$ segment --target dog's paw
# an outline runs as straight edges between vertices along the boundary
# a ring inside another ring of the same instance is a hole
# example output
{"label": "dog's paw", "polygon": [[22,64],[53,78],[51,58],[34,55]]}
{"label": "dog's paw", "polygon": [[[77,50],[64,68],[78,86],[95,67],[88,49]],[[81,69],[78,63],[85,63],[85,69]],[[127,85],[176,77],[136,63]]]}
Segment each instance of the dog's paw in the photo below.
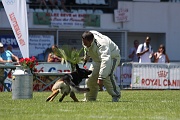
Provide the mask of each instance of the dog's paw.
{"label": "dog's paw", "polygon": [[62,102],[63,100],[64,99],[59,99],[59,102]]}
{"label": "dog's paw", "polygon": [[47,102],[51,99],[49,98],[47,98],[46,101]]}

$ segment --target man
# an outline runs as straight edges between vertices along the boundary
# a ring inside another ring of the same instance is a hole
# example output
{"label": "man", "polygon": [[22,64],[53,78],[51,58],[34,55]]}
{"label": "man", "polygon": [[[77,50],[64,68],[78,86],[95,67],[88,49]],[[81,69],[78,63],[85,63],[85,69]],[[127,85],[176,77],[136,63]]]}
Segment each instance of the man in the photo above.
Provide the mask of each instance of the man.
{"label": "man", "polygon": [[144,43],[139,45],[136,53],[138,53],[136,54],[140,57],[139,62],[140,63],[151,63],[151,59],[153,54],[153,50],[150,44],[151,38],[148,36],[147,36]]}
{"label": "man", "polygon": [[8,45],[7,47],[7,51],[8,49],[11,53],[13,48],[11,45]]}
{"label": "man", "polygon": [[139,44],[138,40],[134,40],[134,48],[133,46],[130,50],[130,53],[128,57],[130,58],[132,62],[139,62],[139,58],[136,53],[137,49],[139,45]]}
{"label": "man", "polygon": [[120,97],[121,97],[120,89],[116,82],[114,75],[114,71],[115,71],[120,62],[120,51],[117,45],[108,37],[96,31],[87,31],[82,34],[82,43],[84,47],[85,51],[85,60],[87,60],[90,56],[92,59],[92,65],[90,66],[90,70],[94,71],[92,73],[86,81],[87,87],[90,88],[90,92],[86,93],[85,96],[85,101],[95,101],[97,98],[98,91],[100,86],[104,85],[107,91],[112,97],[112,102],[118,102]]}
{"label": "man", "polygon": [[2,43],[0,43],[0,62],[4,62],[5,63],[10,62],[14,62],[12,60],[14,59],[19,65],[19,58],[12,53],[11,51],[7,50],[5,52],[4,47]]}
{"label": "man", "polygon": [[[13,54],[12,53],[11,51],[7,50],[5,52],[4,47],[4,46],[0,41],[0,62],[6,63],[10,63],[14,61],[11,60],[16,60],[16,61],[19,65],[19,58]],[[9,91],[10,91],[8,87],[7,88],[5,84],[4,83],[5,78],[6,80],[7,75],[10,75],[11,77],[11,70],[7,69],[2,69],[4,68],[0,69],[0,83]]]}

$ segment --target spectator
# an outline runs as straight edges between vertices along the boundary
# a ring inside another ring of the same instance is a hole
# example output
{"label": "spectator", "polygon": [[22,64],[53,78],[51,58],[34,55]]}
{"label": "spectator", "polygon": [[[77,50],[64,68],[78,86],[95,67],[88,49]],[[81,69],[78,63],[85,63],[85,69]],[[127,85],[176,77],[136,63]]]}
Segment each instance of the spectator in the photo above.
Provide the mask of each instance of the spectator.
{"label": "spectator", "polygon": [[39,8],[43,7],[47,7],[45,8],[48,9],[47,2],[47,0],[36,0],[36,4],[39,4]]}
{"label": "spectator", "polygon": [[62,8],[65,12],[69,12],[68,11],[65,5],[66,0],[49,0],[50,7],[53,9],[54,8],[59,9],[59,7],[63,7]]}
{"label": "spectator", "polygon": [[[10,45],[8,45],[7,47],[7,51],[8,50],[13,53],[12,51],[13,47]],[[13,57],[12,60],[13,62],[17,62],[16,61]]]}
{"label": "spectator", "polygon": [[157,63],[169,63],[170,62],[169,59],[168,55],[166,54],[166,50],[164,45],[162,43],[159,47],[158,51],[154,53],[154,62]]}
{"label": "spectator", "polygon": [[134,47],[131,48],[129,53],[130,53],[128,57],[130,58],[132,62],[138,62],[139,60],[139,58],[136,53],[137,52],[138,44],[139,46],[139,41],[138,40],[134,40]]}
{"label": "spectator", "polygon": [[99,88],[98,84],[99,85],[101,86],[104,85],[106,89],[106,90],[112,97],[112,102],[118,102],[120,97],[121,97],[120,89],[116,82],[115,75],[114,77],[114,72],[119,64],[120,62],[120,51],[118,47],[109,37],[102,34],[96,31],[87,31],[82,34],[82,43],[84,47],[85,52],[85,60],[87,60],[86,58],[90,58],[91,57],[93,61],[90,67],[90,68],[93,72],[92,73],[86,81],[87,87],[90,88],[90,92],[86,93],[85,96],[85,100],[83,101],[96,101]]}
{"label": "spectator", "polygon": [[8,49],[11,53],[13,48],[11,45],[8,45],[7,47],[7,51]]}
{"label": "spectator", "polygon": [[49,6],[52,10],[54,8],[58,9],[58,5],[57,7],[56,2],[58,0],[47,0],[47,2]]}
{"label": "spectator", "polygon": [[5,62],[3,63],[9,62],[13,62],[14,59],[19,65],[19,58],[12,53],[11,51],[7,50],[5,52],[4,47],[4,46],[1,42],[0,45],[0,62]]}
{"label": "spectator", "polygon": [[[44,52],[48,54],[47,62],[61,62],[61,58],[56,55],[55,54],[56,49],[57,49],[59,48],[55,45],[54,44],[51,48],[47,48],[46,52]],[[46,81],[48,80],[49,76],[40,76],[40,79],[45,82]],[[45,55],[46,55],[46,54],[45,53]],[[46,60],[46,57],[45,58]]]}
{"label": "spectator", "polygon": [[52,49],[51,48],[47,48],[44,53],[44,61],[47,62],[48,61],[48,57],[49,53],[53,52],[52,51]]}
{"label": "spectator", "polygon": [[[0,45],[0,62],[7,63],[12,63],[14,59],[19,65],[19,58],[12,53],[11,51],[7,50],[5,52],[4,47],[4,46],[1,42]],[[5,69],[0,69],[0,79],[1,77],[0,82],[3,84],[4,81],[7,76],[11,77],[12,76],[12,72],[11,71],[13,70]]]}
{"label": "spectator", "polygon": [[151,63],[151,59],[153,55],[153,50],[150,44],[151,38],[148,36],[147,36],[144,43],[139,45],[136,53],[140,58],[139,59],[139,63]]}
{"label": "spectator", "polygon": [[57,49],[59,48],[55,45],[54,44],[51,48],[52,50],[53,51],[49,53],[48,57],[47,62],[61,62],[61,58],[56,55],[55,54],[56,49]]}
{"label": "spectator", "polygon": [[66,8],[65,4],[66,2],[66,0],[55,0],[58,2],[56,2],[58,6],[60,6],[65,12],[69,12],[70,11]]}

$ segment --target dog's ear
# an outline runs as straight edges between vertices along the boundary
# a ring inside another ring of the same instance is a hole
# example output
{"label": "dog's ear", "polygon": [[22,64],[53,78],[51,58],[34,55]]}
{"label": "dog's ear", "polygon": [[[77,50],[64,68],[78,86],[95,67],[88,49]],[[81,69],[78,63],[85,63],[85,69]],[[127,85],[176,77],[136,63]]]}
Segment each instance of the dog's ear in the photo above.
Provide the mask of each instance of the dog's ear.
{"label": "dog's ear", "polygon": [[79,68],[79,65],[77,63],[76,65],[76,70],[80,69]]}

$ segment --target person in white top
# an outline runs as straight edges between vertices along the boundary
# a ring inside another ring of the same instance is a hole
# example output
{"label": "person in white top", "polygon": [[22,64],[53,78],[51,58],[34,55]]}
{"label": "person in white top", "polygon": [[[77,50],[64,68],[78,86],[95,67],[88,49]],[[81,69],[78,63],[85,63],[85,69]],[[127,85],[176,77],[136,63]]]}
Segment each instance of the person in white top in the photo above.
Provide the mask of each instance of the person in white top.
{"label": "person in white top", "polygon": [[131,48],[129,54],[129,56],[128,56],[131,60],[133,62],[139,62],[139,58],[136,53],[137,49],[139,45],[139,41],[138,40],[134,40],[134,47]]}
{"label": "person in white top", "polygon": [[154,53],[154,62],[157,63],[169,63],[170,62],[169,59],[168,55],[166,54],[166,50],[164,45],[162,43],[159,47],[158,51]]}
{"label": "person in white top", "polygon": [[147,36],[144,43],[139,45],[136,53],[140,58],[139,59],[139,63],[151,63],[151,59],[153,56],[153,50],[150,44],[151,38],[148,36]]}
{"label": "person in white top", "polygon": [[91,91],[85,94],[85,100],[83,101],[96,101],[99,88],[99,85],[105,85],[103,86],[107,89],[106,90],[112,98],[112,102],[118,102],[121,96],[120,89],[120,88],[117,83],[114,74],[114,72],[119,64],[120,64],[120,51],[118,47],[109,37],[102,34],[96,31],[92,30],[93,31],[85,31],[82,35],[82,44],[84,48],[85,54],[84,58],[85,58],[86,61],[88,58],[92,58],[92,62],[93,61],[89,69],[92,70],[92,73],[86,81],[87,86],[90,90]]}

